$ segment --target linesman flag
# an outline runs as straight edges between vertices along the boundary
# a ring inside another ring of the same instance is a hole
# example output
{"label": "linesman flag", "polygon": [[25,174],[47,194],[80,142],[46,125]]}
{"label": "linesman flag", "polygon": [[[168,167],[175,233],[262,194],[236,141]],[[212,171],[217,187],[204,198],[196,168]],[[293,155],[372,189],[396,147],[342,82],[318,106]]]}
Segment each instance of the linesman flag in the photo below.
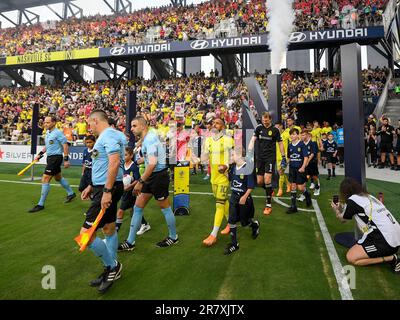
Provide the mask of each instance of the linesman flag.
{"label": "linesman flag", "polygon": [[39,161],[37,160],[33,160],[30,164],[20,171],[20,172],[16,175],[21,176],[30,168],[36,163]]}
{"label": "linesman flag", "polygon": [[98,215],[91,228],[87,229],[86,231],[74,238],[74,239],[80,247],[80,252],[83,252],[86,248],[91,238],[103,216],[106,210],[102,209],[101,210]]}

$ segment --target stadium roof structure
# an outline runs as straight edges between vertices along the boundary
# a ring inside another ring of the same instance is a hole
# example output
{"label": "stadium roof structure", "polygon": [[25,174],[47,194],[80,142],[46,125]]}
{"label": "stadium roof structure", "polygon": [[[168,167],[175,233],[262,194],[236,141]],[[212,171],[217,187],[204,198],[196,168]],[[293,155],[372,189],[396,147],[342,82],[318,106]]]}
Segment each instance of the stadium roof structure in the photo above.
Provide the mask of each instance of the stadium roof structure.
{"label": "stadium roof structure", "polygon": [[[17,10],[21,10],[38,6],[48,5],[52,4],[66,2],[62,0],[1,0],[0,3],[0,12],[5,12]],[[69,0],[66,1],[69,2]]]}

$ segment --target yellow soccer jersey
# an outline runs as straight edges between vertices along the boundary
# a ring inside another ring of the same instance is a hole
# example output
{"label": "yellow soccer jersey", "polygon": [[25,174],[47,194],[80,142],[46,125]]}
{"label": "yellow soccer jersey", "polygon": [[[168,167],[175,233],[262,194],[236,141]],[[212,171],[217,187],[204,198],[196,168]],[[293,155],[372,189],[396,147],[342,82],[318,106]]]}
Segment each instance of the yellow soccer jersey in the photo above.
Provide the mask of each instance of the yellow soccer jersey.
{"label": "yellow soccer jersey", "polygon": [[227,171],[222,174],[218,172],[218,165],[225,165],[229,166],[230,151],[234,148],[234,140],[230,137],[225,135],[221,135],[216,141],[214,137],[208,137],[206,141],[206,149],[209,154],[209,158],[211,171],[211,178],[210,180],[211,184],[229,184],[229,180],[228,178]]}
{"label": "yellow soccer jersey", "polygon": [[333,131],[334,130],[330,127],[325,127],[321,129],[321,134],[324,133],[328,134],[328,133]]}
{"label": "yellow soccer jersey", "polygon": [[[289,146],[288,145],[291,140],[290,133],[290,128],[286,128],[281,135],[283,141],[285,146]],[[299,135],[302,131],[300,127],[295,125],[292,127],[298,129],[299,133]],[[286,148],[285,150],[287,150]]]}
{"label": "yellow soccer jersey", "polygon": [[315,128],[313,129],[312,129],[311,133],[312,137],[312,141],[316,142],[320,140],[321,136],[321,128]]}
{"label": "yellow soccer jersey", "polygon": [[[279,147],[279,143],[276,143],[276,152],[277,166],[280,167],[280,162],[282,161],[282,157],[281,152]],[[284,138],[284,132],[281,133],[281,134],[283,146],[284,146],[284,151],[286,154],[287,150],[290,137],[290,135],[289,134],[289,139]]]}

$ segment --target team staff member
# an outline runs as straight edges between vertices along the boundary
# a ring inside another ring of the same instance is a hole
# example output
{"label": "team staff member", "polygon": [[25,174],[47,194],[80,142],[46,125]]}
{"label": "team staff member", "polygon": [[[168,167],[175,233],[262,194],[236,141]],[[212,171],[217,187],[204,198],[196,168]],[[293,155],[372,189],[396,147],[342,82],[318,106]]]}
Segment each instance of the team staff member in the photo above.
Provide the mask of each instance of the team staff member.
{"label": "team staff member", "polygon": [[266,203],[264,211],[264,215],[270,215],[272,212],[272,174],[274,173],[276,165],[276,143],[278,143],[282,158],[281,167],[286,168],[286,160],[284,147],[279,129],[273,126],[271,116],[268,112],[264,112],[262,116],[262,123],[256,127],[254,134],[249,144],[249,150],[251,153],[254,148],[255,142],[258,141],[257,168],[257,181],[258,185],[265,187],[266,195]]}
{"label": "team staff member", "polygon": [[359,266],[363,266],[381,263],[390,263],[394,272],[400,275],[400,260],[397,254],[400,244],[400,226],[398,222],[385,206],[377,199],[367,193],[357,181],[351,178],[345,178],[340,186],[341,199],[345,202],[345,206],[332,202],[331,205],[335,212],[338,219],[343,222],[350,220],[354,217],[359,229],[363,231],[363,237],[348,251],[346,256],[349,263]]}
{"label": "team staff member", "polygon": [[56,124],[56,117],[45,117],[44,126],[46,128],[45,147],[34,159],[38,161],[47,152],[47,164],[42,179],[42,187],[40,200],[36,206],[29,210],[31,213],[40,211],[44,209],[44,205],[50,189],[50,182],[53,177],[56,179],[67,192],[67,196],[64,202],[67,203],[73,200],[76,196],[66,179],[63,178],[61,172],[61,165],[64,160],[64,168],[68,168],[70,166],[69,157],[69,145],[65,136],[59,129],[55,128]]}
{"label": "team staff member", "polygon": [[121,275],[122,265],[117,259],[118,236],[116,230],[115,225],[117,209],[117,205],[123,193],[123,180],[124,149],[127,142],[125,136],[109,126],[108,118],[105,112],[101,110],[95,110],[89,115],[88,122],[91,129],[98,137],[93,149],[92,154],[93,161],[92,166],[92,185],[90,185],[83,191],[81,196],[82,200],[87,200],[92,193],[92,200],[91,205],[86,214],[86,218],[81,229],[81,234],[90,228],[97,217],[101,209],[106,210],[103,217],[100,221],[97,229],[102,229],[105,236],[105,241],[101,240],[94,232],[89,242],[89,248],[93,251],[95,255],[101,259],[104,265],[104,272],[97,278],[90,282],[90,286],[97,287],[100,293],[105,293]]}
{"label": "team staff member", "polygon": [[383,117],[382,120],[382,125],[378,128],[377,135],[381,137],[380,147],[381,159],[381,163],[379,167],[380,169],[384,168],[386,160],[386,154],[389,153],[391,168],[393,170],[395,169],[394,164],[394,154],[393,143],[395,132],[395,130],[393,126],[389,125],[389,121],[387,117]]}
{"label": "team staff member", "polygon": [[134,194],[137,196],[131,221],[129,234],[127,239],[118,246],[118,251],[131,251],[135,249],[135,241],[138,229],[141,225],[144,209],[153,195],[165,218],[169,231],[169,235],[164,239],[155,245],[159,247],[168,247],[178,243],[178,236],[176,232],[176,220],[171,208],[169,200],[169,182],[170,182],[166,160],[166,152],[156,133],[149,131],[149,127],[147,122],[144,118],[139,116],[132,120],[131,126],[131,130],[134,135],[140,138],[141,142],[141,151],[143,155],[145,163],[145,170],[136,184],[133,190]]}

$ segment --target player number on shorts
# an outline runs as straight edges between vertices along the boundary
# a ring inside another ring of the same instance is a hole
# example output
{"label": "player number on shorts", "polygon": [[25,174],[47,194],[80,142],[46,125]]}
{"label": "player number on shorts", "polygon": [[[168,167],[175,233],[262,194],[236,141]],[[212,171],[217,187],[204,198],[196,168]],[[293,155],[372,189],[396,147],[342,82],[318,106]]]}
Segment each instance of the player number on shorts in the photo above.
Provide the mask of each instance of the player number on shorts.
{"label": "player number on shorts", "polygon": [[226,194],[228,191],[228,187],[226,186],[221,186],[220,191],[222,193]]}

